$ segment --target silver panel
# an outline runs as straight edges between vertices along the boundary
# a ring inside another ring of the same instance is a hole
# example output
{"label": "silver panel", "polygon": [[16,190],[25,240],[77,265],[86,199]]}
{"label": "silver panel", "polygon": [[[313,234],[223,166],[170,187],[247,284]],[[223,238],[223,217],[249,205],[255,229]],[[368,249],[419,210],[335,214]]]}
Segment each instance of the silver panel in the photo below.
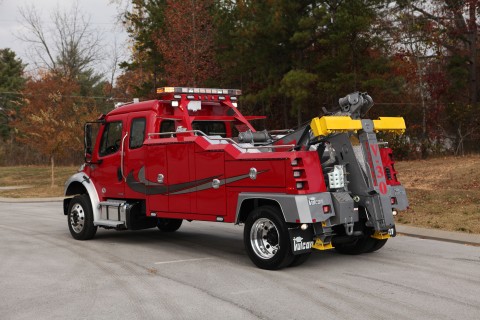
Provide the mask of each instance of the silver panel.
{"label": "silver panel", "polygon": [[[329,192],[304,195],[275,194],[271,193],[240,193],[237,204],[237,211],[236,223],[239,223],[239,214],[243,201],[250,199],[262,199],[276,201],[279,205],[286,222],[293,223],[301,222],[299,223],[312,223],[312,219],[314,219],[318,222],[322,222],[335,215],[331,196]],[[332,212],[328,214],[323,214],[323,205],[330,205],[332,209]]]}
{"label": "silver panel", "polygon": [[401,185],[397,185],[399,186],[389,186],[389,193],[392,197],[396,197],[397,201],[397,204],[393,205],[392,207],[397,210],[402,211],[407,209],[409,205],[408,199],[407,197],[405,188]]}

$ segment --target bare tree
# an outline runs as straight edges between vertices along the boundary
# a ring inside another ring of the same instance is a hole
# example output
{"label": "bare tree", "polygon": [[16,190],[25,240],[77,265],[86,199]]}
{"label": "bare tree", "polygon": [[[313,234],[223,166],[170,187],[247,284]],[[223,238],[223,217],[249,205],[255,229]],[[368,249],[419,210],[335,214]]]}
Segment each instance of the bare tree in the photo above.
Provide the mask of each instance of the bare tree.
{"label": "bare tree", "polygon": [[18,38],[30,44],[30,58],[37,67],[41,69],[46,69],[59,73],[63,76],[71,78],[75,78],[80,73],[92,67],[102,58],[101,53],[101,38],[100,33],[91,26],[90,19],[80,12],[78,2],[75,2],[69,10],[61,10],[58,7],[50,16],[51,22],[50,27],[46,27],[40,16],[39,12],[35,6],[18,8],[23,21],[22,22],[25,31],[21,34],[17,35]]}
{"label": "bare tree", "polygon": [[117,40],[115,36],[113,45],[110,46],[109,51],[110,53],[108,63],[109,72],[110,76],[109,79],[110,85],[110,89],[108,93],[109,96],[112,96],[113,92],[114,83],[116,79],[119,63],[124,60],[124,56],[123,52],[119,46]]}

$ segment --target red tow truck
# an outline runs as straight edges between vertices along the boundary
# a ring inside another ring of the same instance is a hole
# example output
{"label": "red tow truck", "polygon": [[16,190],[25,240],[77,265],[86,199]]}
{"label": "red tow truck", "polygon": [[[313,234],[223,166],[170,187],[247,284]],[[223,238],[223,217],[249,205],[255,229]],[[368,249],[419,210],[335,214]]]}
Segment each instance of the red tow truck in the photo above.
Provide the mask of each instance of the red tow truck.
{"label": "red tow truck", "polygon": [[372,120],[362,118],[374,103],[366,93],[355,92],[339,100],[339,106],[330,114],[317,118],[295,130],[257,131],[249,121],[265,117],[243,116],[238,109],[240,90],[178,87],[166,87],[157,89],[159,99],[122,105],[95,121],[85,124],[85,163],[65,184],[64,214],[68,217],[69,230],[76,240],[93,239],[98,227],[119,230],[136,230],[156,227],[164,232],[175,232],[184,221],[200,220],[244,225],[244,243],[247,254],[257,267],[271,270],[301,264],[307,260],[313,249],[324,250],[335,248],[339,253],[350,254],[368,253],[380,249],[395,232],[394,215],[408,206],[405,190],[397,179],[391,150],[377,141],[376,131],[388,131],[400,134],[406,129],[402,118],[383,118]]}

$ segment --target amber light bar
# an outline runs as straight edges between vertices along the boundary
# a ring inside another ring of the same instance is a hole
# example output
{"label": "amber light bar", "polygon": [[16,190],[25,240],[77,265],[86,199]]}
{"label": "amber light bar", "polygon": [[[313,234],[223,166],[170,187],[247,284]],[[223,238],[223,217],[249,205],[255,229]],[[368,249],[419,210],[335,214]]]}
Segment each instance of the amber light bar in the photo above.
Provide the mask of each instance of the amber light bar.
{"label": "amber light bar", "polygon": [[224,89],[206,88],[202,88],[180,87],[160,87],[162,88],[157,88],[157,94],[174,93],[180,94],[185,93],[211,94],[219,94],[226,95],[237,96],[241,95],[241,90],[237,89]]}

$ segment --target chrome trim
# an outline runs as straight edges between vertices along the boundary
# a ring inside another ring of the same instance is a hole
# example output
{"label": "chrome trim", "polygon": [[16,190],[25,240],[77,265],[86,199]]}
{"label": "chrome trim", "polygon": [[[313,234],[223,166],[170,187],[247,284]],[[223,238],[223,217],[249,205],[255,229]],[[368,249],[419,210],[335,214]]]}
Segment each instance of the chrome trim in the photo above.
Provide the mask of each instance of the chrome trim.
{"label": "chrome trim", "polygon": [[254,252],[259,258],[264,259],[270,259],[275,256],[275,255],[280,248],[279,243],[279,232],[276,226],[270,219],[266,218],[260,218],[255,221],[250,230],[250,240],[251,246]]}
{"label": "chrome trim", "polygon": [[98,205],[100,201],[99,200],[98,194],[92,179],[84,172],[78,172],[70,177],[66,182],[64,192],[65,198],[73,195],[67,195],[66,193],[70,184],[74,182],[78,182],[82,184],[86,189],[92,205],[93,214],[94,222],[100,220],[100,211]]}
{"label": "chrome trim", "polygon": [[125,141],[128,135],[128,132],[126,132],[125,135],[122,140],[121,149],[121,173],[122,177],[126,183],[126,176],[124,174],[124,147]]}

